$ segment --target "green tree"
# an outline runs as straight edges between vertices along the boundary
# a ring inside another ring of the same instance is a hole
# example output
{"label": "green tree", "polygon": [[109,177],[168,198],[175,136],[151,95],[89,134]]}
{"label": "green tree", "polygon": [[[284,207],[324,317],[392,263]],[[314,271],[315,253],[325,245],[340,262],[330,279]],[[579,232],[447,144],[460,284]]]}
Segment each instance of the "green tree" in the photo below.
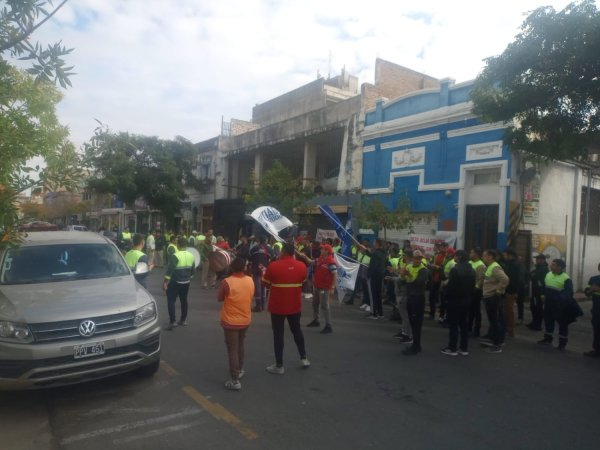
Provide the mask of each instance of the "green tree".
{"label": "green tree", "polygon": [[600,142],[600,56],[600,15],[593,0],[586,0],[570,4],[558,12],[551,7],[542,7],[533,11],[522,24],[521,31],[501,55],[488,58],[484,70],[477,78],[471,96],[474,103],[474,112],[487,122],[506,121],[512,123],[506,135],[506,142],[516,149],[523,150],[542,159],[570,159],[585,158]]}
{"label": "green tree", "polygon": [[134,135],[124,132],[114,133],[101,124],[90,141],[84,145],[86,164],[93,173],[88,180],[89,188],[99,193],[109,193],[117,195],[119,199],[132,206],[137,199],[144,199],[150,207],[160,211],[170,220],[178,212],[185,197],[184,186],[198,187],[199,181],[192,172],[195,165],[193,144],[185,139],[178,136],[175,140],[163,140],[156,137]]}
{"label": "green tree", "polygon": [[[19,223],[15,201],[19,192],[36,185],[70,188],[81,175],[78,156],[72,144],[67,140],[68,130],[59,123],[55,113],[55,107],[62,95],[55,89],[55,82],[64,87],[70,84],[71,67],[66,67],[62,57],[71,52],[59,43],[44,48],[40,43],[31,41],[32,34],[65,4],[66,0],[54,8],[51,1],[31,0],[0,0],[0,153],[2,160],[0,167],[0,246],[18,244],[21,238],[17,230]],[[32,61],[27,73],[16,69],[6,58],[15,58]],[[45,167],[32,167],[29,163],[36,156]]]}
{"label": "green tree", "polygon": [[[377,232],[383,231],[383,239],[387,241],[387,231],[393,229],[412,228],[412,217],[410,201],[407,195],[401,196],[398,200],[395,207],[389,208],[379,197],[375,197],[371,195],[361,195],[353,207],[353,216],[358,222],[361,227],[370,228]],[[389,195],[386,199],[388,204],[393,200]]]}
{"label": "green tree", "polygon": [[251,175],[249,185],[243,197],[246,204],[252,209],[262,206],[271,206],[275,208],[283,215],[291,219],[297,219],[299,215],[305,210],[305,202],[314,196],[311,187],[303,187],[303,182],[301,177],[294,177],[290,169],[282,164],[279,160],[275,160],[272,166],[267,170],[257,179],[253,171]]}

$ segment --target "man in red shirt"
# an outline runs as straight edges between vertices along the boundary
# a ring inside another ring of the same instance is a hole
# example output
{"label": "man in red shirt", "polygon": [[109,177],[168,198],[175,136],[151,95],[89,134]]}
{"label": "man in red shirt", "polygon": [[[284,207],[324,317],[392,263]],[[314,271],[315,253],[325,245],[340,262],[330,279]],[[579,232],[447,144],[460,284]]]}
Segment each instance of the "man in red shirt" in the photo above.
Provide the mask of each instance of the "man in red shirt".
{"label": "man in red shirt", "polygon": [[330,322],[330,315],[329,298],[333,291],[336,285],[337,264],[333,256],[333,248],[328,244],[324,244],[320,249],[320,255],[316,260],[312,260],[313,268],[313,298],[312,302],[313,310],[313,320],[306,326],[311,327],[317,327],[320,325],[319,316],[319,306],[322,311],[325,321],[325,325],[321,332],[323,334],[332,333],[332,328]]}
{"label": "man in red shirt", "polygon": [[310,367],[310,363],[307,359],[303,334],[300,326],[302,285],[307,276],[307,269],[305,264],[294,259],[294,244],[286,243],[282,248],[279,259],[269,264],[262,280],[266,284],[270,286],[268,309],[271,314],[271,320],[274,339],[275,363],[265,368],[268,372],[274,374],[284,374],[283,364],[284,330],[285,320],[287,320],[301,359],[301,363],[304,368]]}

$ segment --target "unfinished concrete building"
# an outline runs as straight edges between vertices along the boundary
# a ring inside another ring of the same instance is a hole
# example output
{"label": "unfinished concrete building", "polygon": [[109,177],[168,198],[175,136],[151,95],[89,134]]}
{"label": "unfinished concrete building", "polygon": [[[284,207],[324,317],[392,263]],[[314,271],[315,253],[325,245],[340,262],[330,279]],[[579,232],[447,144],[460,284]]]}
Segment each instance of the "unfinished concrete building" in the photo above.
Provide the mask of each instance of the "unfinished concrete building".
{"label": "unfinished concrete building", "polygon": [[[293,176],[302,177],[305,185],[314,187],[316,195],[327,195],[327,203],[334,206],[337,213],[345,214],[348,204],[348,193],[361,190],[362,170],[362,130],[364,126],[364,112],[373,107],[378,99],[395,98],[404,94],[422,89],[439,87],[439,80],[378,58],[375,65],[375,84],[364,83],[359,86],[358,78],[342,70],[341,74],[330,79],[321,78],[254,107],[251,122],[233,119],[227,124],[218,140],[215,175],[215,206],[214,215],[215,227],[220,226],[224,218],[218,210],[241,208],[241,198],[244,190],[250,182],[252,172],[257,178],[277,160],[292,170]],[[205,204],[206,210],[210,209],[210,205]]]}

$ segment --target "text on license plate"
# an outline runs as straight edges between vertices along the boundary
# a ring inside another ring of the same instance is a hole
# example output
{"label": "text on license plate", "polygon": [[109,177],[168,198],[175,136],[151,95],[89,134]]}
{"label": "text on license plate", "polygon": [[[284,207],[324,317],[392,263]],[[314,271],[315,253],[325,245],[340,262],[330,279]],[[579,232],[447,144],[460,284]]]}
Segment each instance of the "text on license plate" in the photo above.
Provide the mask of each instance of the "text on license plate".
{"label": "text on license plate", "polygon": [[92,343],[79,345],[74,345],[74,358],[77,359],[94,356],[102,355],[105,353],[105,349],[104,342],[96,342]]}

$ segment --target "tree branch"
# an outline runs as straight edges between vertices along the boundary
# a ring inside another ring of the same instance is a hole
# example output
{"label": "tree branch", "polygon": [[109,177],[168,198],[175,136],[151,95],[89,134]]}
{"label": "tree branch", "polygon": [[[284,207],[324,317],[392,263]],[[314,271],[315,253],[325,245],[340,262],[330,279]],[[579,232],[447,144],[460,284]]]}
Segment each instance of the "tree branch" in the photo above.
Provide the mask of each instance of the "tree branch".
{"label": "tree branch", "polygon": [[39,23],[23,33],[12,40],[1,46],[0,47],[0,53],[1,53],[13,47],[19,43],[25,40],[36,30],[40,27],[56,13],[68,0],[63,0],[60,5],[59,5],[47,16]]}

